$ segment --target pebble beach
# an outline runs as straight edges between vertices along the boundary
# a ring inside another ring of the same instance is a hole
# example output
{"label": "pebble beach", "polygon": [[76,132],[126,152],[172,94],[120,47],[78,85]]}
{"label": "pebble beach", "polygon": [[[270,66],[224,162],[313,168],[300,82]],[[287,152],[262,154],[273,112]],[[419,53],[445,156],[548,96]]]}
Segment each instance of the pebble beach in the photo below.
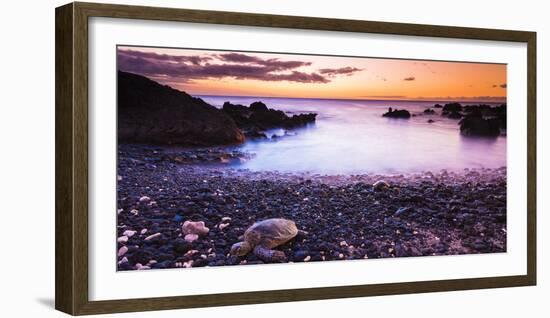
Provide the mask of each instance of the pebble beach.
{"label": "pebble beach", "polygon": [[[239,168],[239,164],[248,160],[253,155],[231,147],[183,148],[129,144],[119,144],[118,150],[117,203],[117,267],[119,271],[172,268],[260,264],[265,263],[251,253],[241,257],[229,255],[230,248],[254,222],[270,218],[286,218],[294,221],[299,229],[308,232],[276,248],[286,254],[288,262],[305,262],[506,252],[506,168],[425,171],[420,173],[400,174],[357,174],[335,175],[307,173],[285,173],[274,171],[252,171]],[[183,229],[185,222],[203,222],[208,231],[199,235],[187,235]]]}

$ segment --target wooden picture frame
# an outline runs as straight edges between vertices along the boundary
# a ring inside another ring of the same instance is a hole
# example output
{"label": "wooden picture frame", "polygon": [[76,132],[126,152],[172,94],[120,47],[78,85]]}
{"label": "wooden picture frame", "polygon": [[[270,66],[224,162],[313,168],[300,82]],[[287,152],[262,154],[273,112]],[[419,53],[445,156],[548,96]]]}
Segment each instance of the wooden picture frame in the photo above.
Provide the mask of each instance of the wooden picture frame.
{"label": "wooden picture frame", "polygon": [[[364,21],[228,12],[207,11],[75,2],[56,9],[56,204],[55,236],[56,249],[55,308],[64,312],[77,315],[232,305],[401,294],[536,285],[536,33],[532,32]],[[382,284],[233,293],[136,299],[121,299],[101,301],[90,301],[88,297],[89,276],[88,271],[88,49],[88,21],[89,17],[101,17],[189,22],[277,28],[304,29],[466,39],[505,41],[527,43],[527,103],[528,107],[527,198],[527,275]]]}

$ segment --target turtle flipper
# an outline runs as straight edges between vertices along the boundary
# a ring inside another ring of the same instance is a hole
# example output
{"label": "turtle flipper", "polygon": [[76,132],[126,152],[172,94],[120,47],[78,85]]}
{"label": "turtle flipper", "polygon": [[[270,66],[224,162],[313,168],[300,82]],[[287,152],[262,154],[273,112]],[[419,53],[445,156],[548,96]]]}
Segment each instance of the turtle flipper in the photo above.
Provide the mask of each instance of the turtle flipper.
{"label": "turtle flipper", "polygon": [[265,262],[284,262],[287,260],[286,256],[283,251],[272,250],[262,246],[256,246],[254,249],[254,255],[256,256]]}

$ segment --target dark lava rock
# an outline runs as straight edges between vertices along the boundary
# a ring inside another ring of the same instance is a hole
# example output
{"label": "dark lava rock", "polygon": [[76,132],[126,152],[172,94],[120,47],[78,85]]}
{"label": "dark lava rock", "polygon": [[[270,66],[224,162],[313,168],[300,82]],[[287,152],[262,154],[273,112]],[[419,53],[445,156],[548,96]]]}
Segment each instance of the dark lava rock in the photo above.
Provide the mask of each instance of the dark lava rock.
{"label": "dark lava rock", "polygon": [[458,112],[463,110],[462,104],[454,102],[456,103],[449,103],[444,105],[443,107],[443,111],[446,112],[451,112],[455,111]]}
{"label": "dark lava rock", "polygon": [[443,106],[439,104],[436,104],[432,107],[437,108],[442,108]]}
{"label": "dark lava rock", "polygon": [[170,268],[171,266],[172,261],[164,261],[162,262],[158,262],[152,265],[152,268],[155,269],[163,269]]}
{"label": "dark lava rock", "polygon": [[254,112],[261,111],[259,112],[267,111],[269,110],[267,106],[262,102],[260,101],[256,101],[258,102],[253,102],[249,107],[252,112]]}
{"label": "dark lava rock", "polygon": [[133,253],[128,257],[129,261],[135,264],[139,263],[143,265],[147,264],[152,257],[151,253],[145,250],[141,249],[139,249]]}
{"label": "dark lava rock", "polygon": [[173,246],[175,252],[183,254],[187,252],[192,249],[192,244],[184,240],[184,239],[179,238],[174,241]]}
{"label": "dark lava rock", "polygon": [[267,129],[278,128],[297,128],[315,122],[317,114],[314,113],[300,114],[289,116],[282,111],[268,108],[263,102],[258,101],[253,103],[248,107],[241,105],[235,105],[225,101],[222,110],[228,114],[243,131],[249,136],[263,138],[263,131]]}
{"label": "dark lava rock", "polygon": [[460,121],[460,131],[462,135],[467,136],[474,136],[497,137],[500,133],[500,124],[498,119],[494,118],[486,119],[479,117],[467,117]]}
{"label": "dark lava rock", "polygon": [[424,114],[435,114],[435,111],[433,109],[429,108],[425,110],[424,109]]}
{"label": "dark lava rock", "polygon": [[430,123],[434,123],[435,121],[431,119],[430,119],[426,122]]}
{"label": "dark lava rock", "polygon": [[461,113],[457,111],[451,111],[448,115],[447,113],[447,117],[451,119],[459,119],[463,117]]}
{"label": "dark lava rock", "polygon": [[407,119],[411,117],[411,115],[409,111],[405,110],[394,110],[390,107],[387,112],[382,115],[384,117],[394,118],[398,118]]}
{"label": "dark lava rock", "polygon": [[119,71],[118,76],[118,142],[130,142],[160,144],[205,145],[219,145],[240,143],[244,141],[244,136],[231,117],[227,113],[208,104],[199,98],[195,98],[183,92],[158,83],[140,75]]}
{"label": "dark lava rock", "polygon": [[202,258],[197,258],[199,259],[194,260],[192,264],[192,267],[203,267],[208,265],[208,261],[206,259]]}
{"label": "dark lava rock", "polygon": [[300,250],[295,252],[293,258],[292,258],[294,262],[300,262],[304,261],[305,258],[309,255],[309,251],[304,250]]}

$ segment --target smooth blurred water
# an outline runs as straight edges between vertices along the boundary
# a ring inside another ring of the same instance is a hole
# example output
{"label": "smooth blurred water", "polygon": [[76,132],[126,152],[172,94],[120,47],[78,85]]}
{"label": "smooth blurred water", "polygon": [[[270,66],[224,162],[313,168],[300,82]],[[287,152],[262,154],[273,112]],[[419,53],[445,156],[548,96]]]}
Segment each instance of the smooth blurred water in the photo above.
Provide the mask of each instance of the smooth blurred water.
{"label": "smooth blurred water", "polygon": [[[252,102],[261,100],[270,108],[283,110],[289,114],[294,113],[313,112],[318,113],[316,124],[290,132],[297,135],[281,137],[276,141],[248,141],[241,147],[245,150],[256,154],[254,158],[239,166],[251,170],[274,170],[290,172],[306,171],[325,174],[393,173],[450,170],[457,170],[467,168],[495,168],[506,166],[506,137],[490,138],[464,137],[460,135],[458,121],[440,116],[441,109],[436,109],[435,115],[424,115],[423,110],[433,106],[435,102],[399,101],[369,101],[242,97],[199,96],[207,102],[220,108],[226,100],[236,104],[248,105]],[[382,117],[389,107],[408,110],[418,116],[407,119],[394,119]],[[284,130],[273,130],[270,134],[284,135]],[[428,123],[428,119],[433,119],[435,123]]]}

